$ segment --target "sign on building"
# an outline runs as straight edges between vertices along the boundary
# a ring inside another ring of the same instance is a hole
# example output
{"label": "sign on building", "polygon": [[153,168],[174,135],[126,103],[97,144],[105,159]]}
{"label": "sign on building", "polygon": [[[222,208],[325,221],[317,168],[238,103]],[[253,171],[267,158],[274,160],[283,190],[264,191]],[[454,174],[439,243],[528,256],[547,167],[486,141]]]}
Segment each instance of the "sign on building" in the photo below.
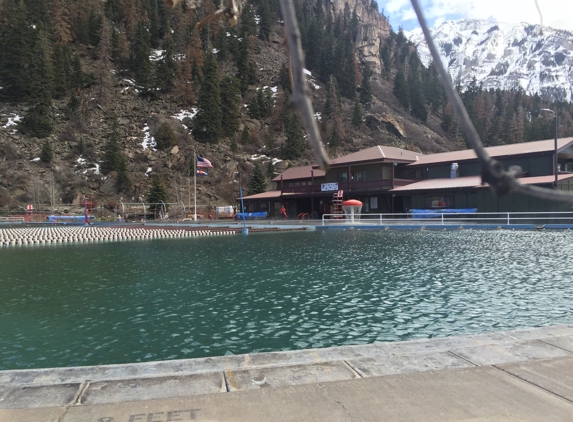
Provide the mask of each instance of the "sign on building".
{"label": "sign on building", "polygon": [[322,192],[329,191],[338,191],[338,183],[324,183],[322,184],[321,185],[321,190]]}

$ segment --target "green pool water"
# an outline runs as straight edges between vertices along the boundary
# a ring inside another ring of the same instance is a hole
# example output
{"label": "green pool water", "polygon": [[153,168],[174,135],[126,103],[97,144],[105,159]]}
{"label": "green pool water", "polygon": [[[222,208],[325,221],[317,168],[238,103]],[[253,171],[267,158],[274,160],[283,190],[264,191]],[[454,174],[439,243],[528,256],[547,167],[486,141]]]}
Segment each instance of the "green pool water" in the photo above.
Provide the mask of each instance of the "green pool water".
{"label": "green pool water", "polygon": [[332,231],[298,232],[80,245],[9,248],[0,249],[0,369],[55,367],[135,362],[322,347],[456,335],[573,322],[573,233],[564,231],[464,231]]}

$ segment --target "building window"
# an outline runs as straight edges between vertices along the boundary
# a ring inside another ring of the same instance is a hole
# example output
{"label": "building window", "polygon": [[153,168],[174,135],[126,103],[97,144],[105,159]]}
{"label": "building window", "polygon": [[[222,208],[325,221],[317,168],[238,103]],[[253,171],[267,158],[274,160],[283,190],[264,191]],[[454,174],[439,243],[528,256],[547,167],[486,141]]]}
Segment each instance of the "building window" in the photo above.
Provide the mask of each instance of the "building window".
{"label": "building window", "polygon": [[370,200],[370,209],[376,210],[377,208],[378,210],[378,197],[371,197]]}
{"label": "building window", "polygon": [[367,177],[367,171],[365,170],[361,170],[363,171],[358,171],[354,173],[354,181],[361,182],[359,181],[364,181],[368,180]]}
{"label": "building window", "polygon": [[347,182],[348,180],[348,174],[345,170],[344,172],[339,172],[337,176],[337,181],[340,182]]}

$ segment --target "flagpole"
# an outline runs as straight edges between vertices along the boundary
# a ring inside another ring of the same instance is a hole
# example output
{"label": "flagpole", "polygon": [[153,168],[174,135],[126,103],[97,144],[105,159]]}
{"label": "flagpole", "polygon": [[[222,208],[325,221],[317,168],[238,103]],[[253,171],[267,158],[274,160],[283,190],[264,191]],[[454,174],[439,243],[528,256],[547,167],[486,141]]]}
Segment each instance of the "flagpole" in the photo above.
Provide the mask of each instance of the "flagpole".
{"label": "flagpole", "polygon": [[194,220],[196,223],[197,219],[197,214],[196,209],[197,205],[196,200],[197,195],[196,190],[197,168],[196,170],[197,161],[196,156],[196,152],[194,149]]}

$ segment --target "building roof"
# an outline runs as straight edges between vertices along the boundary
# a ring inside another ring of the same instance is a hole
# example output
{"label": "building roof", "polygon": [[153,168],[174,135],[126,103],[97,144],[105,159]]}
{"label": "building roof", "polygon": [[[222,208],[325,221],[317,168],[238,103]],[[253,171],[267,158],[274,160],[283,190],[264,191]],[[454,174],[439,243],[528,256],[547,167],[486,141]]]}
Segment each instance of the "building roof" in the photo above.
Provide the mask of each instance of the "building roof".
{"label": "building roof", "polygon": [[322,169],[315,168],[311,165],[306,165],[308,166],[292,167],[287,169],[280,175],[271,180],[274,182],[287,181],[302,179],[310,179],[314,176],[316,178],[325,177],[325,173]]}
{"label": "building roof", "polygon": [[277,190],[273,191],[270,191],[257,194],[243,197],[244,200],[249,199],[247,200],[266,199],[273,199],[280,198],[281,195],[281,191]]}
{"label": "building roof", "polygon": [[336,167],[356,163],[378,162],[382,161],[391,162],[412,162],[417,160],[420,154],[418,153],[390,146],[376,146],[353,153],[331,160],[330,167]]}
{"label": "building roof", "polygon": [[[518,155],[531,154],[554,151],[554,138],[548,140],[536,141],[530,142],[489,147],[485,148],[489,155],[493,157],[501,157],[513,155]],[[477,155],[473,149],[456,151],[425,155],[419,155],[418,160],[407,165],[412,166],[457,162],[477,159]],[[558,150],[563,150],[573,144],[573,137],[563,138],[558,139]]]}
{"label": "building roof", "polygon": [[[476,188],[489,186],[488,184],[482,185],[481,182],[481,176],[470,176],[468,177],[428,179],[392,189],[391,192],[406,192],[432,190],[447,190],[465,188]],[[527,177],[518,179],[520,183],[528,185],[547,184],[553,183],[555,179],[554,175],[546,175],[548,176]],[[562,174],[557,177],[559,181],[573,178],[573,174]]]}

